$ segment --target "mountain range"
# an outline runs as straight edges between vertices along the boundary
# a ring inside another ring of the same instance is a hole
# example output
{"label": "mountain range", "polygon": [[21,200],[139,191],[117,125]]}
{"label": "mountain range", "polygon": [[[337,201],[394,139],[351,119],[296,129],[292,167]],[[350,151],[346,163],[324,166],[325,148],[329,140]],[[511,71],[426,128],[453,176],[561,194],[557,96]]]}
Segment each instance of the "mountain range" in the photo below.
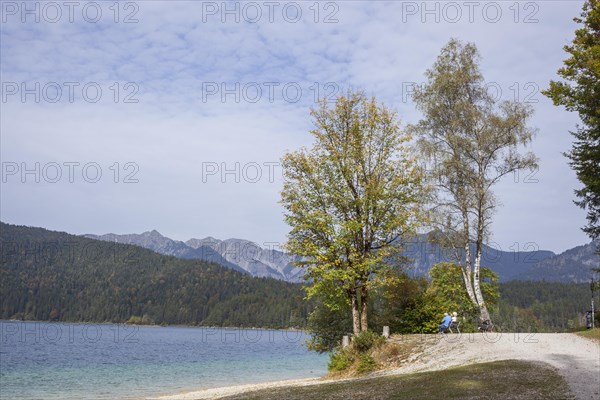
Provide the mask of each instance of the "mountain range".
{"label": "mountain range", "polygon": [[83,236],[92,239],[127,244],[131,244],[143,247],[165,255],[171,255],[179,258],[190,259],[200,259],[213,262],[256,277],[269,277],[291,282],[303,282],[303,270],[293,265],[294,257],[275,249],[264,248],[253,242],[241,239],[234,239],[220,240],[210,237],[199,239],[193,238],[184,242],[171,239],[162,235],[156,229],[140,234],[134,234],[118,235],[114,234],[96,235],[88,234]]}
{"label": "mountain range", "polygon": [[596,241],[584,245],[575,247],[555,256],[547,258],[533,265],[525,272],[517,276],[522,280],[540,280],[539,276],[548,281],[584,283],[590,282],[591,274],[591,268],[600,268],[600,256],[598,253],[600,246],[600,241]]}
{"label": "mountain range", "polygon": [[[98,235],[88,234],[83,236],[92,239],[137,245],[162,254],[187,259],[200,259],[214,262],[240,272],[259,277],[268,277],[291,282],[303,282],[303,270],[292,263],[298,259],[274,248],[264,248],[253,242],[241,239],[218,240],[212,237],[201,239],[192,238],[184,242],[171,239],[162,235],[156,229],[140,234],[117,235],[113,234]],[[519,251],[503,251],[484,245],[482,255],[482,265],[489,267],[499,274],[501,281],[516,280],[540,280],[578,283],[589,282],[591,274],[590,268],[599,264],[600,257],[594,252],[600,242],[592,243],[570,249],[558,255],[551,251],[545,250]],[[425,275],[434,264],[444,261],[453,261],[449,251],[428,240],[426,235],[420,235],[404,245],[403,256],[409,260],[405,268],[411,276]]]}

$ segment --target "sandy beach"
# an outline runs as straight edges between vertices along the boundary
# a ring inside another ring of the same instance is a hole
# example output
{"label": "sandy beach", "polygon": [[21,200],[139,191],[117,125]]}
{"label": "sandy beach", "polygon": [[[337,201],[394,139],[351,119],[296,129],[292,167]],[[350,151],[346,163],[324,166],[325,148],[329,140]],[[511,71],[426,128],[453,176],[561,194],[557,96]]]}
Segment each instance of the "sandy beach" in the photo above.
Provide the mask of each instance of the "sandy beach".
{"label": "sandy beach", "polygon": [[[419,341],[425,345],[422,352],[415,354],[402,367],[380,371],[368,376],[397,375],[440,370],[452,367],[502,360],[520,360],[546,363],[555,368],[565,379],[576,398],[582,400],[600,400],[600,343],[571,334],[563,333],[552,334],[548,333],[525,334],[521,333],[476,334],[455,335],[416,335],[392,336],[390,340],[399,342],[408,341]],[[178,400],[217,399],[228,396],[268,388],[315,385],[332,382],[329,378],[310,378],[208,389],[159,397],[149,398],[155,400]],[[341,382],[350,379],[338,380],[334,382]]]}

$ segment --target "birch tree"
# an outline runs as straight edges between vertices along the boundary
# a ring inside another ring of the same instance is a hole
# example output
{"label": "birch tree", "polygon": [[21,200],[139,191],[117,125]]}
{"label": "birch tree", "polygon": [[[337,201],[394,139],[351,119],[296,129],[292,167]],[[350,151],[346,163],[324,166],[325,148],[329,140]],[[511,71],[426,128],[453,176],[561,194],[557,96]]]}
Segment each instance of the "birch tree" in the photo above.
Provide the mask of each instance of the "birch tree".
{"label": "birch tree", "polygon": [[479,67],[479,55],[475,45],[452,39],[443,49],[432,67],[426,71],[427,83],[415,89],[413,100],[425,118],[411,128],[418,135],[420,148],[428,161],[429,177],[437,189],[433,209],[441,225],[437,231],[442,233],[445,244],[456,250],[457,261],[461,266],[463,279],[470,299],[479,309],[481,321],[491,319],[482,293],[480,280],[482,249],[491,232],[492,216],[498,205],[492,189],[502,178],[519,170],[532,170],[537,168],[537,159],[532,152],[519,153],[520,148],[529,144],[535,132],[526,125],[532,114],[532,110],[528,105],[513,101],[498,101],[488,91]]}
{"label": "birch tree", "polygon": [[284,185],[281,195],[281,202],[285,209],[285,220],[291,226],[286,249],[302,258],[298,264],[308,269],[305,277],[309,280],[308,297],[317,296],[331,309],[340,308],[342,303],[351,306],[354,335],[368,329],[367,310],[370,289],[385,276],[389,258],[401,249],[396,244],[400,238],[411,235],[419,221],[423,175],[414,154],[409,145],[410,136],[400,130],[396,114],[373,98],[369,99],[362,92],[348,92],[331,107],[325,102],[311,112],[315,128],[310,131],[315,140],[312,148],[288,153],[282,158]]}

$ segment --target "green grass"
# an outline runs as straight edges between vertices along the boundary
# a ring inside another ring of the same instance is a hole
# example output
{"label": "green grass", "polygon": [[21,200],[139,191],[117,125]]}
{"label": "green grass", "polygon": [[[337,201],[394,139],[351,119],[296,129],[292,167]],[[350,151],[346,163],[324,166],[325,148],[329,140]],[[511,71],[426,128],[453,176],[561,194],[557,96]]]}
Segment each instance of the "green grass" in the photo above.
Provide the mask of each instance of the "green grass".
{"label": "green grass", "polygon": [[480,399],[492,400],[521,399],[525,400],[540,399],[573,399],[568,390],[568,386],[561,376],[553,369],[543,364],[510,360],[454,368],[441,371],[403,375],[358,379],[347,382],[328,383],[314,386],[267,389],[228,397],[224,399],[288,400],[323,399],[333,400],[364,399],[382,400],[390,399],[465,399],[469,400]]}
{"label": "green grass", "polygon": [[585,338],[591,339],[593,340],[600,341],[600,328],[597,328],[593,329],[589,329],[585,331],[576,332],[576,334]]}

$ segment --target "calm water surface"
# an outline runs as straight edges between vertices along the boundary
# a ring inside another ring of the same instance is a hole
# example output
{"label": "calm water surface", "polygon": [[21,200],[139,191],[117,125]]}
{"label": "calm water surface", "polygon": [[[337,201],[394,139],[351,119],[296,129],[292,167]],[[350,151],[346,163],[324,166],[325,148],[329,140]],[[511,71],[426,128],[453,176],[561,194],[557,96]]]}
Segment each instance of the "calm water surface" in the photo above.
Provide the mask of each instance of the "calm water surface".
{"label": "calm water surface", "polygon": [[122,325],[0,321],[0,399],[136,399],[197,389],[276,380],[321,376],[326,373],[327,357],[305,350],[305,333],[294,331],[254,330],[182,327],[143,327]]}

